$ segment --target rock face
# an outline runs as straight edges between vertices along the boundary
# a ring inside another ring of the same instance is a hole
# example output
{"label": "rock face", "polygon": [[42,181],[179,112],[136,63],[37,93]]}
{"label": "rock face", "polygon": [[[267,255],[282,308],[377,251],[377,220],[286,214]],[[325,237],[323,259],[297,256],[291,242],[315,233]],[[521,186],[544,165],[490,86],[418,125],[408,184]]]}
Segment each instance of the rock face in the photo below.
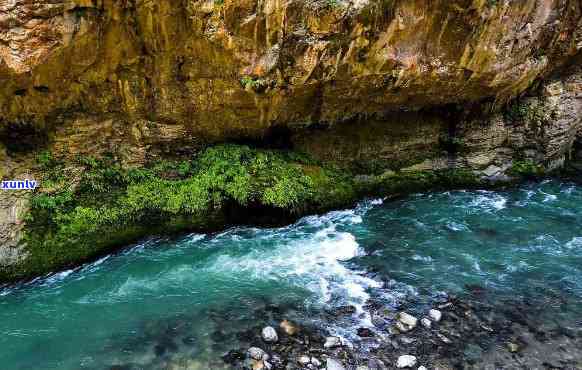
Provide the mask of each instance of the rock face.
{"label": "rock face", "polygon": [[531,83],[558,68],[582,48],[582,5],[576,0],[563,1],[409,0],[389,1],[263,1],[160,0],[147,2],[134,1],[66,0],[34,1],[18,0],[0,3],[0,81],[0,126],[8,134],[49,127],[67,137],[67,150],[90,152],[121,144],[131,157],[143,160],[152,148],[160,151],[164,145],[183,144],[183,151],[205,142],[244,137],[263,137],[272,126],[339,122],[357,114],[370,114],[404,107],[411,109],[492,98],[501,102],[524,91]]}
{"label": "rock face", "polygon": [[309,153],[324,161],[331,161],[358,172],[407,170],[411,171],[456,168],[465,168],[475,171],[485,177],[494,178],[502,175],[508,171],[517,159],[538,164],[545,168],[554,169],[560,167],[568,157],[572,156],[571,149],[582,127],[582,65],[579,61],[512,102],[505,110],[491,112],[491,104],[485,102],[476,107],[449,108],[445,111],[401,112],[389,115],[380,119],[369,119],[357,126],[352,122],[336,125],[327,130],[297,131],[292,140],[296,148]]}
{"label": "rock face", "polygon": [[[249,141],[297,150],[358,175],[390,176],[395,173],[456,169],[466,169],[484,178],[503,180],[514,166],[553,169],[581,153],[582,97],[582,4],[577,0],[392,0],[295,0],[289,1],[205,0],[107,1],[97,0],[13,0],[0,3],[0,178],[36,177],[35,156],[46,150],[67,161],[79,155],[98,156],[109,153],[125,164],[139,166],[161,157],[185,157],[216,142]],[[30,195],[0,192],[0,266],[11,266],[26,258],[21,235]]]}

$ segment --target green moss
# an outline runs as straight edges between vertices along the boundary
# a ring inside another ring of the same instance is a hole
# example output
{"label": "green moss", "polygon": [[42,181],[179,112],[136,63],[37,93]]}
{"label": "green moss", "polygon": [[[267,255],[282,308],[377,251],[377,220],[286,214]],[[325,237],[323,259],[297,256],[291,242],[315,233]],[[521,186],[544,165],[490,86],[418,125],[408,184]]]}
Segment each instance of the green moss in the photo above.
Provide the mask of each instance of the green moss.
{"label": "green moss", "polygon": [[508,172],[511,175],[520,177],[528,179],[536,178],[544,175],[545,171],[543,167],[534,163],[533,161],[529,160],[513,160],[512,166]]}
{"label": "green moss", "polygon": [[256,78],[249,76],[243,76],[240,81],[241,86],[246,90],[248,90],[253,91],[257,93],[261,93],[265,91],[269,86],[269,82],[267,80],[260,78]]}
{"label": "green moss", "polygon": [[454,169],[450,170],[430,171],[410,171],[391,173],[378,178],[377,186],[379,193],[393,195],[408,194],[413,192],[424,191],[431,189],[449,189],[462,187],[467,188],[478,186],[480,182],[477,176],[471,171],[460,169]]}
{"label": "green moss", "polygon": [[518,123],[529,123],[533,124],[537,127],[540,127],[552,119],[555,113],[554,110],[541,100],[537,99],[530,99],[525,101],[517,99],[510,104],[505,111],[505,117],[509,120]]}
{"label": "green moss", "polygon": [[180,231],[215,229],[228,223],[224,211],[233,207],[279,211],[291,215],[325,210],[354,201],[357,196],[352,180],[338,171],[319,166],[306,157],[292,153],[252,149],[246,146],[222,145],[205,150],[192,160],[171,162],[159,162],[144,168],[125,168],[111,158],[80,158],[73,164],[66,166],[45,153],[40,156],[38,162],[45,175],[41,189],[33,196],[24,239],[30,254],[25,263],[10,273],[13,278],[29,277],[81,262],[147,235]]}

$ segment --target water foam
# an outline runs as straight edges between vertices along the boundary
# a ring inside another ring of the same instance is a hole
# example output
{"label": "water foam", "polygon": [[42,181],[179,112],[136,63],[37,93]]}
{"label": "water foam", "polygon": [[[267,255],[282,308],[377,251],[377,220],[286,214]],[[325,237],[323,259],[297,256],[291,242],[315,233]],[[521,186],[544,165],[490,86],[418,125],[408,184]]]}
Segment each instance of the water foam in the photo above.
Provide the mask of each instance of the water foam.
{"label": "water foam", "polygon": [[[264,248],[258,247],[242,255],[222,254],[216,258],[212,264],[206,267],[206,273],[244,276],[258,281],[273,280],[301,288],[307,288],[313,295],[307,303],[328,308],[335,305],[351,305],[357,308],[355,317],[359,317],[359,325],[372,326],[362,307],[370,297],[368,290],[372,288],[380,288],[382,283],[366,276],[361,272],[347,266],[348,261],[364,254],[353,234],[339,230],[341,226],[362,223],[361,211],[350,210],[329,213],[323,216],[306,217],[293,227],[275,230],[257,235],[256,238],[269,238],[276,232],[280,245],[276,248]],[[318,230],[314,232],[303,232],[314,228]],[[338,297],[342,297],[338,303]]]}
{"label": "water foam", "polygon": [[507,204],[507,200],[503,195],[499,194],[489,191],[479,191],[480,194],[473,199],[469,204],[469,207],[474,208],[479,211],[491,212],[492,211],[498,211],[506,208]]}

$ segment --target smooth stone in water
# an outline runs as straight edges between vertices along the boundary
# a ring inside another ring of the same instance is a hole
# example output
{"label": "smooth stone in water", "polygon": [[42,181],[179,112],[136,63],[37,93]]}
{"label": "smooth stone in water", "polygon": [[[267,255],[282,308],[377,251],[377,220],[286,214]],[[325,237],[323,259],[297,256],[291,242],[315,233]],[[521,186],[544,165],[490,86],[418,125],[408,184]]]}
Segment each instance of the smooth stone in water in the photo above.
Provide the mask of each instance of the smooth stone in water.
{"label": "smooth stone in water", "polygon": [[326,370],[345,370],[345,367],[337,360],[332,358],[328,358],[326,364]]}
{"label": "smooth stone in water", "polygon": [[304,366],[312,362],[309,356],[303,355],[298,358],[298,363]]}
{"label": "smooth stone in water", "polygon": [[400,331],[405,332],[412,330],[417,326],[418,320],[417,318],[407,313],[403,312],[402,312],[398,314],[398,322],[396,323],[397,327]]}
{"label": "smooth stone in water", "polygon": [[449,339],[449,338],[442,334],[438,333],[437,336],[443,343],[447,344],[451,344],[452,342],[453,341]]}
{"label": "smooth stone in water", "polygon": [[520,348],[519,345],[516,344],[512,342],[510,342],[507,344],[508,350],[512,353],[516,353],[518,352]]}
{"label": "smooth stone in water", "polygon": [[417,341],[417,339],[408,337],[409,336],[401,336],[397,339],[403,344],[408,345],[413,343]]}
{"label": "smooth stone in water", "polygon": [[442,312],[438,310],[434,309],[431,309],[429,312],[429,317],[430,317],[432,321],[437,322],[437,323],[441,321],[442,317]]}
{"label": "smooth stone in water", "polygon": [[341,338],[337,337],[327,337],[325,342],[324,344],[324,348],[333,348],[341,346]]}
{"label": "smooth stone in water", "polygon": [[410,368],[416,365],[417,364],[417,360],[415,356],[409,355],[403,355],[398,358],[397,363],[397,365],[396,363],[397,368]]}
{"label": "smooth stone in water", "polygon": [[269,357],[267,353],[263,350],[257,347],[250,347],[247,352],[249,356],[253,359],[258,360],[268,359]]}
{"label": "smooth stone in water", "polygon": [[432,324],[431,320],[427,318],[423,318],[421,321],[421,323],[425,328],[430,329]]}
{"label": "smooth stone in water", "polygon": [[274,328],[270,326],[266,327],[262,330],[262,337],[264,341],[270,343],[279,341],[278,340],[278,336]]}

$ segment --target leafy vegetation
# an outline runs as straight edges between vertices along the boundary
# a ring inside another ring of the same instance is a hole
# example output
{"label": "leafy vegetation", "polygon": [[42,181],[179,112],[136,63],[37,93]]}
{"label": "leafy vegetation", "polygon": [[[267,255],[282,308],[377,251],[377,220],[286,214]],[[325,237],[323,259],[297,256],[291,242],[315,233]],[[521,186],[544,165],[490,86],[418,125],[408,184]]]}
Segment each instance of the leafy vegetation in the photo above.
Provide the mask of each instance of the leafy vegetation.
{"label": "leafy vegetation", "polygon": [[342,4],[341,3],[340,0],[326,0],[326,5],[333,8],[338,7]]}
{"label": "leafy vegetation", "polygon": [[42,187],[33,197],[25,237],[30,254],[25,269],[17,274],[26,276],[85,260],[116,246],[156,232],[170,232],[191,229],[211,229],[228,222],[224,210],[234,207],[282,212],[289,215],[332,208],[353,201],[357,196],[351,179],[340,172],[319,166],[304,156],[285,152],[252,149],[246,146],[222,145],[207,149],[191,160],[174,162],[162,161],[143,168],[125,168],[112,158],[78,158],[73,165],[66,166],[46,152],[39,156],[38,162],[45,176],[41,183]]}
{"label": "leafy vegetation", "polygon": [[269,86],[269,82],[267,80],[260,78],[256,78],[249,76],[243,76],[240,81],[241,86],[246,90],[251,90],[258,93],[264,92]]}
{"label": "leafy vegetation", "polygon": [[534,178],[539,177],[544,175],[544,171],[543,167],[536,164],[530,160],[514,160],[511,168],[508,172],[512,175],[521,177],[526,178]]}
{"label": "leafy vegetation", "polygon": [[38,162],[44,177],[31,202],[31,209],[27,219],[24,239],[29,253],[25,263],[9,271],[0,271],[0,281],[6,281],[36,275],[82,262],[148,235],[193,230],[207,231],[222,227],[230,222],[240,222],[243,213],[248,221],[254,216],[292,217],[312,212],[319,212],[348,205],[363,195],[376,194],[397,195],[439,187],[446,188],[475,185],[479,182],[470,171],[448,171],[388,172],[384,175],[354,179],[350,171],[338,171],[298,153],[269,150],[261,150],[239,145],[221,145],[204,150],[194,158],[180,161],[161,161],[139,168],[126,168],[109,156],[100,159],[84,157],[64,164],[47,153],[39,155]]}

